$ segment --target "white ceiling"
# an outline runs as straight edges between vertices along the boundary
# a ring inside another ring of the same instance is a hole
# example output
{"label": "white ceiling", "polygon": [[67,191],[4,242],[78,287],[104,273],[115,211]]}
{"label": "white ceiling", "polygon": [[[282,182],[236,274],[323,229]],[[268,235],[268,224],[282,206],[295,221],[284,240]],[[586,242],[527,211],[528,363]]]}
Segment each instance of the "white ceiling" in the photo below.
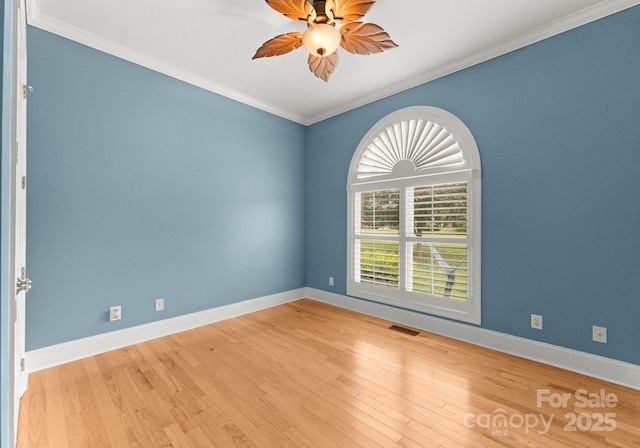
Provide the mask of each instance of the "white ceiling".
{"label": "white ceiling", "polygon": [[309,71],[304,47],[282,56],[252,60],[255,50],[271,37],[288,32],[304,30],[305,25],[291,21],[270,8],[263,0],[27,0],[27,10],[30,24],[300,123],[310,124],[486,60],[638,4],[638,0],[378,0],[363,20],[381,25],[400,47],[378,55],[358,56],[339,49],[340,63],[327,84]]}

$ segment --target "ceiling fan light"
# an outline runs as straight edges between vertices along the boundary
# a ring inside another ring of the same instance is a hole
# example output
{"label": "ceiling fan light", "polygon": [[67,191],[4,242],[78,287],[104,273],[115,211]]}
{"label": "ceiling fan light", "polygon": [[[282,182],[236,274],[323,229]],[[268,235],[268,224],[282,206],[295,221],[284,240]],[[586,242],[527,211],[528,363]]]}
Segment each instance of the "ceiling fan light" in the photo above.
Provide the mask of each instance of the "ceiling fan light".
{"label": "ceiling fan light", "polygon": [[308,28],[302,35],[302,43],[309,53],[315,56],[325,57],[335,52],[340,42],[341,34],[334,26],[325,24],[318,24]]}

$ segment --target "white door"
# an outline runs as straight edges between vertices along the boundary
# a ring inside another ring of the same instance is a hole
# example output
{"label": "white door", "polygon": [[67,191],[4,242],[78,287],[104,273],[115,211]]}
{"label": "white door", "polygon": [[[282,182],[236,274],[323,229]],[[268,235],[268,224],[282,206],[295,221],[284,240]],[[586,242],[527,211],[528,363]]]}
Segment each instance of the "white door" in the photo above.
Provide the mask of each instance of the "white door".
{"label": "white door", "polygon": [[25,302],[26,294],[30,288],[30,281],[27,276],[26,269],[26,98],[27,94],[26,79],[26,20],[24,0],[20,0],[16,25],[17,49],[16,85],[15,150],[14,217],[14,256],[16,280],[15,291],[14,354],[14,395],[13,406],[14,428],[17,423],[20,399],[26,390],[27,384],[27,376],[23,362],[25,350]]}

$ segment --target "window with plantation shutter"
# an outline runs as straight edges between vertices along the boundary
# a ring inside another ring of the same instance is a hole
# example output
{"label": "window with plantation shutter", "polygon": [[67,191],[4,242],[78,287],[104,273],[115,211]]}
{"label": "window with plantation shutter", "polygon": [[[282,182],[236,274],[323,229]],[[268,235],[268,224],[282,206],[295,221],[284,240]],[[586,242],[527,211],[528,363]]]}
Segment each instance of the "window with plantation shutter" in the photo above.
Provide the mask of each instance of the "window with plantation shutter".
{"label": "window with plantation shutter", "polygon": [[356,230],[359,236],[357,240],[358,248],[354,251],[358,261],[355,266],[357,270],[355,274],[359,282],[367,284],[397,289],[398,285],[399,223],[399,190],[393,189],[358,193],[356,200],[357,202],[356,209],[358,226]]}
{"label": "window with plantation shutter", "polygon": [[423,106],[404,109],[388,116],[373,127],[361,142],[352,159],[348,182],[349,242],[347,294],[467,322],[480,323],[480,162],[478,150],[471,133],[461,121],[449,113],[437,108]]}

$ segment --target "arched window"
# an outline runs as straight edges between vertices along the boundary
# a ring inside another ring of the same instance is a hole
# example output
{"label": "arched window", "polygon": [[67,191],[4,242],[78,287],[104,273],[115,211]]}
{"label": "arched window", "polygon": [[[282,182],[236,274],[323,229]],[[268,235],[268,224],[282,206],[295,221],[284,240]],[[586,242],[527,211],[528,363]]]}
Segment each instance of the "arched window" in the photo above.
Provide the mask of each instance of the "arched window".
{"label": "arched window", "polygon": [[480,295],[480,232],[481,174],[479,152],[473,136],[461,120],[444,110],[426,106],[402,109],[383,118],[363,138],[353,156],[348,177],[348,269],[347,294],[354,296],[454,319],[479,324],[481,316]]}

